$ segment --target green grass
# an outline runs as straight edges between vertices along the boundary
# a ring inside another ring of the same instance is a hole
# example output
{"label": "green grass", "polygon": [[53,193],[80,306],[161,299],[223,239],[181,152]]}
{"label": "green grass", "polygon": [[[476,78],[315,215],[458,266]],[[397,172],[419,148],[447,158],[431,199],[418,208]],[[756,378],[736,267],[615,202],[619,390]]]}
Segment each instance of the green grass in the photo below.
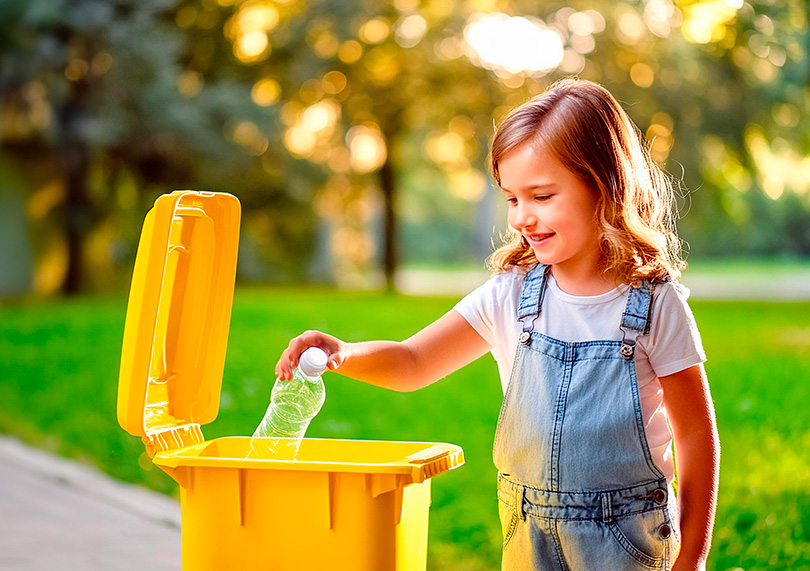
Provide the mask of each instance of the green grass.
{"label": "green grass", "polygon": [[[723,452],[719,509],[709,569],[810,569],[810,431],[807,412],[810,390],[810,303],[742,303],[694,302],[693,306],[709,357],[707,368],[716,405]],[[115,477],[176,495],[177,485],[146,459],[142,443],[118,427],[115,414],[118,367],[126,303],[123,297],[28,303],[0,308],[0,429],[41,447],[94,464]],[[494,569],[499,563],[500,536],[495,497],[495,475],[490,448],[502,396],[494,362],[489,355],[442,381],[414,394],[393,393],[328,374],[326,405],[310,428],[309,436],[364,439],[446,441],[463,446],[468,463],[458,470],[438,476],[433,484],[429,553],[430,570]],[[206,438],[250,434],[266,409],[275,361],[290,337],[307,328],[324,329],[349,341],[379,338],[402,339],[453,307],[454,299],[398,296],[313,289],[240,289],[236,291],[219,419],[203,428]]]}

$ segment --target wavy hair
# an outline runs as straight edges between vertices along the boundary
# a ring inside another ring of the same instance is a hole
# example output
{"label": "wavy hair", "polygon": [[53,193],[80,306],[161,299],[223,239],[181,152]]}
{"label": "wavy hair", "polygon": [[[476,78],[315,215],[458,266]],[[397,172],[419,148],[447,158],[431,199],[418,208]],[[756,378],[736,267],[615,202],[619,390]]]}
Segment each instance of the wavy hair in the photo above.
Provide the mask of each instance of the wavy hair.
{"label": "wavy hair", "polygon": [[[612,95],[603,87],[590,81],[568,78],[556,82],[544,92],[511,111],[497,128],[491,145],[490,163],[493,176],[500,186],[499,163],[503,157],[525,144],[546,149],[599,196],[595,221],[601,228],[601,269],[623,283],[636,284],[643,280],[677,280],[686,265],[681,254],[682,246],[675,229],[676,214],[672,182],[651,157],[646,139]],[[529,244],[519,233],[511,231],[507,241],[488,258],[487,264],[492,271],[501,272],[534,266],[537,260]]]}

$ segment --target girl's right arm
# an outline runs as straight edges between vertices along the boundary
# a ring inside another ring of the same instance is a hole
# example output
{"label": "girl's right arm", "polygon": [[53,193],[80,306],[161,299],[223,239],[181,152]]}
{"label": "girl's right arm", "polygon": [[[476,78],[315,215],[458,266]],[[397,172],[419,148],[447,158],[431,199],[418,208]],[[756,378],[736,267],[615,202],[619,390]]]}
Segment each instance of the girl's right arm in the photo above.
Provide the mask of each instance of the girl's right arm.
{"label": "girl's right arm", "polygon": [[411,337],[402,342],[386,341],[374,341],[358,343],[347,343],[319,331],[308,331],[292,339],[276,365],[275,372],[278,378],[285,380],[292,378],[292,370],[297,366],[299,356],[307,347],[316,346],[321,348],[329,355],[328,367],[344,375],[377,386],[403,392],[420,389],[442,378],[483,355],[490,350],[490,346],[457,311],[452,310]]}

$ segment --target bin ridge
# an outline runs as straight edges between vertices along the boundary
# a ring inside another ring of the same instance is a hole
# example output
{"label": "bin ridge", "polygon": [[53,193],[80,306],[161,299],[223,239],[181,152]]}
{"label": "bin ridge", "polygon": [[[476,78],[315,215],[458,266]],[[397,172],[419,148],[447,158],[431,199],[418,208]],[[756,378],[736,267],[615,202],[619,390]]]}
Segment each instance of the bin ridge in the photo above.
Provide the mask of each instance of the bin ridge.
{"label": "bin ridge", "polygon": [[412,478],[415,483],[419,483],[427,479],[449,470],[456,468],[464,463],[463,455],[463,451],[456,446],[442,443],[431,446],[431,447],[412,454],[405,459],[408,463],[416,465],[412,472]]}

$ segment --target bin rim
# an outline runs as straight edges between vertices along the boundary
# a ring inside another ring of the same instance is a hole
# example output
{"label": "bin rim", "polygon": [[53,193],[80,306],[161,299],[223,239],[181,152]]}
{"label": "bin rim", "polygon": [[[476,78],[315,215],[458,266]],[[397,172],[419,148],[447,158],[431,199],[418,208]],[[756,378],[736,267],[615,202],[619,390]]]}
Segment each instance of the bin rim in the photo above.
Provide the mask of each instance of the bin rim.
{"label": "bin rim", "polygon": [[[204,454],[205,449],[219,442],[250,438],[246,437],[230,436],[198,443],[186,447],[158,452],[153,458],[153,462],[160,467],[173,469],[182,467],[248,469],[253,470],[288,470],[306,472],[315,472],[411,475],[414,482],[420,482],[446,471],[454,469],[464,464],[463,449],[458,445],[446,443],[411,441],[393,441],[350,439],[307,438],[303,439],[304,447],[306,442],[321,442],[336,446],[349,443],[392,445],[405,449],[411,446],[417,447],[416,451],[390,462],[359,462],[302,460],[287,460],[268,458],[252,458],[226,457]],[[426,451],[428,456],[420,457]]]}

